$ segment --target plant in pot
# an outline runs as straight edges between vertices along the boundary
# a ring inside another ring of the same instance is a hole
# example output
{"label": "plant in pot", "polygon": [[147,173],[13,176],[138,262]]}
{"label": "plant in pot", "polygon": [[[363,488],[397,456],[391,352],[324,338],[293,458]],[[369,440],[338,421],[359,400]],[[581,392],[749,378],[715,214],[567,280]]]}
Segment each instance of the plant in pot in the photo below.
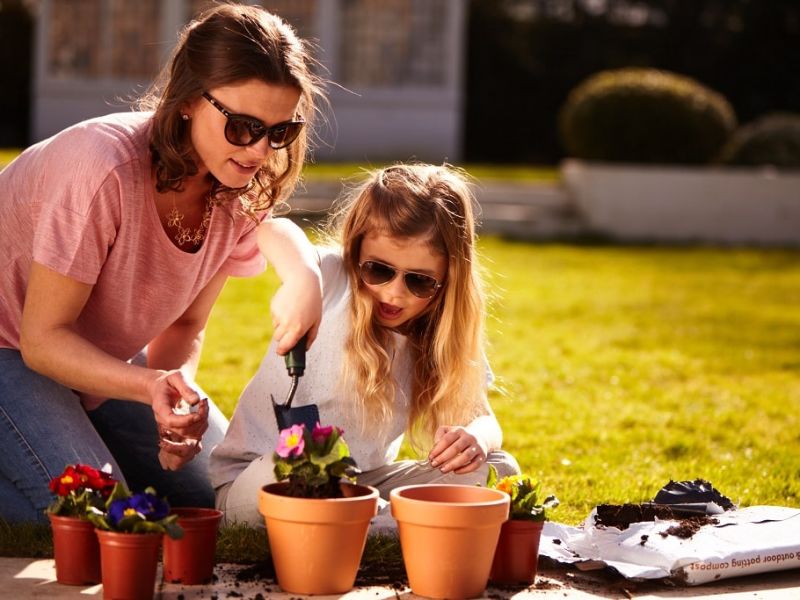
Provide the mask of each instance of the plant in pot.
{"label": "plant in pot", "polygon": [[510,496],[510,519],[503,524],[495,553],[490,576],[491,581],[506,584],[533,584],[537,571],[540,538],[544,522],[547,518],[547,510],[554,508],[560,503],[554,495],[548,496],[542,500],[541,483],[524,474],[504,477],[498,480],[496,470],[489,464],[489,474],[487,480],[487,487],[504,492]]}
{"label": "plant in pot", "polygon": [[70,585],[94,584],[100,581],[100,551],[93,524],[85,518],[90,506],[102,507],[114,488],[116,482],[111,476],[111,466],[106,464],[101,470],[82,464],[66,465],[64,472],[50,481],[49,488],[56,497],[46,511],[52,527],[56,577],[59,583]]}
{"label": "plant in pot", "polygon": [[264,516],[270,548],[279,586],[286,592],[301,594],[333,594],[344,593],[352,588],[364,548],[370,521],[377,513],[378,491],[372,487],[354,484],[358,470],[339,427],[317,425],[310,431],[303,425],[294,425],[281,431],[278,446],[273,455],[274,471],[277,482],[263,486],[259,496],[259,512]]}
{"label": "plant in pot", "polygon": [[160,546],[164,533],[176,539],[183,535],[183,531],[177,523],[178,515],[170,513],[170,508],[167,502],[158,496],[153,488],[146,488],[143,492],[132,494],[124,485],[117,483],[102,509],[90,506],[87,517],[95,526],[100,545],[103,592],[104,599],[124,598],[128,600],[149,599],[153,597]]}

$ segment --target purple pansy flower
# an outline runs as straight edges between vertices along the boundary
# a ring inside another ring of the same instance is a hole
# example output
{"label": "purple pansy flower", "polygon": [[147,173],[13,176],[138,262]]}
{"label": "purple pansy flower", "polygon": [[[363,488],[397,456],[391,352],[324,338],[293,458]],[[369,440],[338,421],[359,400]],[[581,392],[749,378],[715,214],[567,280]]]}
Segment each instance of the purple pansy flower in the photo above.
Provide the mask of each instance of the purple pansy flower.
{"label": "purple pansy flower", "polygon": [[126,517],[138,514],[148,521],[158,521],[166,517],[169,513],[169,506],[165,501],[152,494],[144,492],[135,494],[129,498],[120,499],[112,502],[108,509],[108,516],[111,523],[115,526]]}

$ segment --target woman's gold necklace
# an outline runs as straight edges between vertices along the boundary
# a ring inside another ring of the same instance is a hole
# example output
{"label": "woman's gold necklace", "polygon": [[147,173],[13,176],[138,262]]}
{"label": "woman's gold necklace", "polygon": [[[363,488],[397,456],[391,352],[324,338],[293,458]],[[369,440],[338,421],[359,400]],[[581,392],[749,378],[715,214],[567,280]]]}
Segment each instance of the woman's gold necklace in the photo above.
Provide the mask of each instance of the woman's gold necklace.
{"label": "woman's gold necklace", "polygon": [[205,205],[200,224],[195,230],[183,226],[183,222],[185,215],[176,208],[175,195],[173,191],[173,205],[172,209],[167,216],[167,225],[175,230],[174,238],[180,247],[190,242],[194,246],[200,245],[204,240],[208,230],[212,213],[213,202],[209,194],[205,200]]}

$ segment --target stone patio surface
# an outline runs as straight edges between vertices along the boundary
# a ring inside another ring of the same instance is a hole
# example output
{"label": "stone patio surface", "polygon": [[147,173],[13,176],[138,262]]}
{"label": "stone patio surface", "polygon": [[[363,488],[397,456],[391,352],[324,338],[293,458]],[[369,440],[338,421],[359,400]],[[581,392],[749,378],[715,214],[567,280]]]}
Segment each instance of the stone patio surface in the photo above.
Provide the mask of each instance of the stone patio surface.
{"label": "stone patio surface", "polygon": [[[640,583],[628,581],[607,571],[581,571],[549,563],[540,572],[535,586],[519,589],[489,587],[482,598],[494,600],[537,598],[575,598],[579,599],[600,598],[629,598],[652,599],[675,598],[703,598],[719,600],[786,599],[800,599],[800,569],[727,580],[696,587],[677,587],[661,582]],[[54,561],[49,559],[0,558],[0,597],[12,599],[43,598],[86,600],[102,598],[102,585],[88,587],[59,585],[55,580]],[[282,592],[273,581],[241,576],[247,565],[220,564],[215,568],[215,580],[212,584],[192,586],[158,583],[154,595],[156,599],[182,600],[238,598],[256,600],[272,599],[297,600],[300,596]],[[342,596],[315,596],[315,598],[343,598],[349,600],[377,600],[392,599],[413,600],[421,597],[414,594],[406,587],[400,585],[388,586],[357,587]],[[159,581],[161,575],[159,562]]]}

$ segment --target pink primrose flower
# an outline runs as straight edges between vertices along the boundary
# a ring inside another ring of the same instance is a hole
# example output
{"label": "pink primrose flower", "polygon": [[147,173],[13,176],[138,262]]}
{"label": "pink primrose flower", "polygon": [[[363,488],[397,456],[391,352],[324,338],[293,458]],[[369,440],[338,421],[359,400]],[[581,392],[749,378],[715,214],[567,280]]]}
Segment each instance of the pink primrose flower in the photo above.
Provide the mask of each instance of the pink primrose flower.
{"label": "pink primrose flower", "polygon": [[[314,428],[312,432],[312,438],[316,444],[324,444],[328,439],[334,430],[334,426],[321,426],[318,422]],[[343,433],[343,429],[336,427],[337,432],[341,436]]]}
{"label": "pink primrose flower", "polygon": [[315,443],[319,444],[323,444],[333,432],[333,426],[321,426],[318,422],[314,428],[312,433],[312,437]]}
{"label": "pink primrose flower", "polygon": [[287,458],[291,455],[298,457],[302,455],[304,448],[304,440],[303,436],[304,426],[302,425],[294,425],[289,428],[282,430],[279,435],[279,442],[276,451],[279,456],[283,458]]}

